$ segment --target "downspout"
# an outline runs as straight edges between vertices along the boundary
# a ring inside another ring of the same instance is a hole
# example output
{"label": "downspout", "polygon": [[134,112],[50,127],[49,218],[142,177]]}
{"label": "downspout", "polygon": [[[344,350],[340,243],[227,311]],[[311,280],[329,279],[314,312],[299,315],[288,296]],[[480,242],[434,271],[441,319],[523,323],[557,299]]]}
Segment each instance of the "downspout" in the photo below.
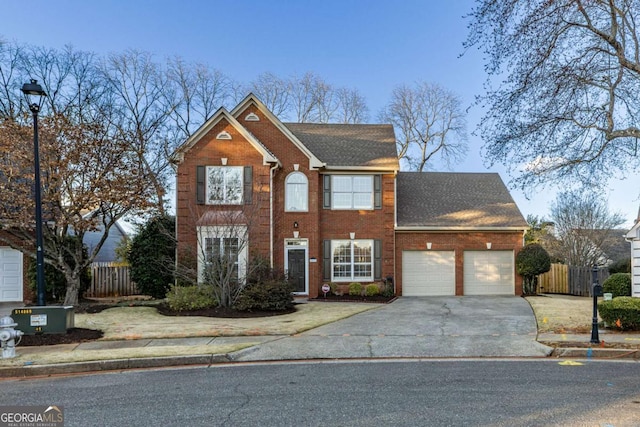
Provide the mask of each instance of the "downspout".
{"label": "downspout", "polygon": [[394,213],[394,222],[393,245],[393,287],[394,295],[397,295],[397,255],[396,251],[397,247],[397,235],[396,231],[398,223],[397,215],[398,211],[397,194],[397,186],[398,172],[397,169],[394,173],[394,199],[393,203]]}
{"label": "downspout", "polygon": [[274,214],[273,207],[274,199],[273,201],[274,196],[273,185],[275,171],[278,167],[277,163],[272,167],[270,169],[270,266],[272,270],[274,267]]}

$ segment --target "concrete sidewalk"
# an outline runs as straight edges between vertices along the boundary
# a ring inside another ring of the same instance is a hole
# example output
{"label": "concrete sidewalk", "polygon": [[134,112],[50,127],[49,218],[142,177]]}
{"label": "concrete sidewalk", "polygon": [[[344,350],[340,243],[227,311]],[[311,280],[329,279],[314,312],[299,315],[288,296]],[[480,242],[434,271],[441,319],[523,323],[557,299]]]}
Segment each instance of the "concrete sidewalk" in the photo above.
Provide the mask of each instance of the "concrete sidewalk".
{"label": "concrete sidewalk", "polygon": [[[526,300],[516,297],[439,297],[435,298],[401,298],[390,304],[386,304],[301,333],[248,336],[165,338],[148,338],[124,340],[101,340],[77,344],[34,347],[17,346],[18,359],[0,359],[0,377],[42,376],[81,372],[155,367],[252,361],[373,358],[487,357],[546,357],[550,355],[575,358],[610,357],[638,358],[640,334],[601,333],[600,340],[623,343],[637,348],[616,350],[583,347],[590,341],[590,335],[546,334],[538,335],[532,310]],[[559,343],[568,348],[572,342],[581,348],[554,349],[540,343]]]}

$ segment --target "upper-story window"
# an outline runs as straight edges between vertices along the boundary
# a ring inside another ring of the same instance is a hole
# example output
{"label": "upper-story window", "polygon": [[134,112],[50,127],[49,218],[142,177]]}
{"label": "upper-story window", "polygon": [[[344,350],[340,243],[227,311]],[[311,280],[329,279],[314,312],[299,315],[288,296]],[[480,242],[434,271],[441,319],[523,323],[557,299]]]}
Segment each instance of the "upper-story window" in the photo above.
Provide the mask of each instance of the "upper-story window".
{"label": "upper-story window", "polygon": [[300,172],[293,172],[286,177],[285,184],[285,211],[308,211],[308,181],[306,176]]}
{"label": "upper-story window", "polygon": [[231,166],[208,166],[206,169],[207,178],[206,193],[206,204],[242,204],[243,200],[243,167]]}
{"label": "upper-story window", "polygon": [[373,209],[374,198],[373,195],[373,176],[369,175],[356,175],[352,176],[342,175],[334,175],[332,178],[332,209],[346,209],[369,210]]}

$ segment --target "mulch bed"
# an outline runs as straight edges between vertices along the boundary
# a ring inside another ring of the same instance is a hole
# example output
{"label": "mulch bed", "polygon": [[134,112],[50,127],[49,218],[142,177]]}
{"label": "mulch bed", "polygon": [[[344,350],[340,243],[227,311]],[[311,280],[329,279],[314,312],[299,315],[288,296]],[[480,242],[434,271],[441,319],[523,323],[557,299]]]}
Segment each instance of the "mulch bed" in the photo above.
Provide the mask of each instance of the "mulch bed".
{"label": "mulch bed", "polygon": [[69,328],[66,334],[48,334],[24,335],[19,343],[19,346],[39,346],[63,344],[79,343],[96,340],[103,337],[103,331],[80,328]]}
{"label": "mulch bed", "polygon": [[393,301],[398,297],[388,297],[379,295],[375,296],[366,296],[344,295],[331,295],[327,294],[327,296],[320,296],[309,301],[313,301],[340,302],[351,302],[374,303],[388,303]]}

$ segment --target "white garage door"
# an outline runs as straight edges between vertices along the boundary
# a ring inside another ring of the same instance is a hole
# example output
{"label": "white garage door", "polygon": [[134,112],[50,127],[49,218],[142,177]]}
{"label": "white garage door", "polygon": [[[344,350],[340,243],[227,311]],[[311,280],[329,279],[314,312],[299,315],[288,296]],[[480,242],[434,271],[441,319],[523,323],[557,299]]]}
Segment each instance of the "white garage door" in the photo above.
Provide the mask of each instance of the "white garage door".
{"label": "white garage door", "polygon": [[455,295],[455,258],[454,251],[403,251],[402,262],[402,294],[405,296],[434,296]]}
{"label": "white garage door", "polygon": [[464,295],[515,295],[514,267],[514,258],[513,251],[464,251]]}
{"label": "white garage door", "polygon": [[6,247],[0,247],[0,302],[15,301],[23,301],[23,296],[22,252]]}

